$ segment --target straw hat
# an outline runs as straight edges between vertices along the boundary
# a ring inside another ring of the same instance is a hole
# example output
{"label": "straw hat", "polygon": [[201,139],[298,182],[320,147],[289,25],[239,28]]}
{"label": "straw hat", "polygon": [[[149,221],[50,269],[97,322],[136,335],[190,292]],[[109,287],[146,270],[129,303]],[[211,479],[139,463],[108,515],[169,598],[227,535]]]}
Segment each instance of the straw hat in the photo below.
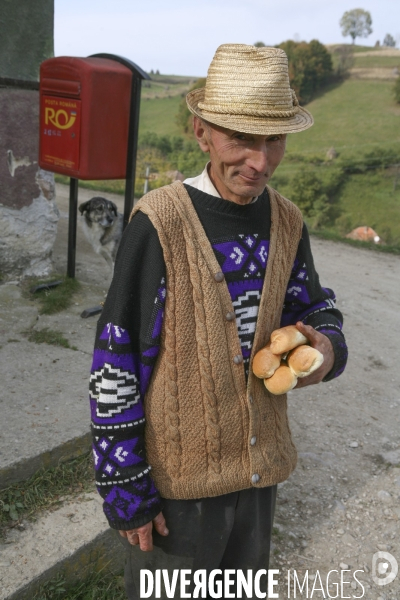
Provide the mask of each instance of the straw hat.
{"label": "straw hat", "polygon": [[313,118],[309,112],[299,106],[295,93],[290,87],[288,72],[288,62],[286,54],[282,49],[267,47],[257,47],[240,44],[224,44],[218,48],[209,68],[205,88],[195,89],[187,95],[186,99],[189,110],[195,115],[211,123],[239,132],[265,135],[291,133],[302,131],[313,125]]}

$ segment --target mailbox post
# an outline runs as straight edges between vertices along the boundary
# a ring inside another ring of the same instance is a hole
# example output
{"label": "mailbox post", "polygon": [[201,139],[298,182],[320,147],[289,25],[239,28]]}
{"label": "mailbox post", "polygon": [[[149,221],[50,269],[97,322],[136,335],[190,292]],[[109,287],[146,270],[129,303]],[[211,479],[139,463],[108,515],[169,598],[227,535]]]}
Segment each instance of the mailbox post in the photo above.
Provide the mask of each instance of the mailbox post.
{"label": "mailbox post", "polygon": [[75,277],[76,233],[79,179],[89,180],[104,179],[125,179],[124,227],[126,226],[133,204],[136,165],[141,83],[142,79],[149,79],[148,75],[132,62],[125,58],[110,54],[97,54],[87,58],[69,57],[57,57],[43,61],[40,71],[40,123],[39,164],[41,168],[70,177],[68,260],[67,273],[69,277]]}

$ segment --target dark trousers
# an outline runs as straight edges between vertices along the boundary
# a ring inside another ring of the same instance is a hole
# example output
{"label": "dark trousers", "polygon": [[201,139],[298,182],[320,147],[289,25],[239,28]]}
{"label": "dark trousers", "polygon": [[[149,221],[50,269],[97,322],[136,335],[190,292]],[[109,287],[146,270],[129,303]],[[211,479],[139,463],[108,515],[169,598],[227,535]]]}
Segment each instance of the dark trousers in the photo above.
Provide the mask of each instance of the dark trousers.
{"label": "dark trousers", "polygon": [[[138,600],[140,596],[140,569],[148,569],[154,573],[156,569],[168,569],[171,580],[173,569],[189,569],[193,570],[204,569],[209,572],[214,569],[241,569],[245,575],[250,568],[254,573],[262,568],[268,571],[271,535],[275,508],[277,486],[263,488],[252,488],[216,497],[197,500],[165,500],[163,513],[170,533],[167,537],[160,536],[153,528],[154,551],[150,552],[142,552],[138,546],[131,546],[126,539],[120,538],[127,550],[125,573],[125,583],[128,600]],[[266,576],[261,581],[261,589],[266,592]],[[178,584],[175,597],[180,598]],[[161,597],[167,598],[162,586]],[[234,585],[230,590],[232,592],[236,589]]]}

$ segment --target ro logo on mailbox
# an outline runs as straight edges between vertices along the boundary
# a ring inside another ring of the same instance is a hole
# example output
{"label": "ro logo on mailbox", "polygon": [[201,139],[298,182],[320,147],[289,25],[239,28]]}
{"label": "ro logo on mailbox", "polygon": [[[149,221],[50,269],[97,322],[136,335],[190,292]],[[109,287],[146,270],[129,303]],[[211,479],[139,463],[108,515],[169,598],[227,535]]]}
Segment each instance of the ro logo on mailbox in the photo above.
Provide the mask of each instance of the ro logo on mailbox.
{"label": "ro logo on mailbox", "polygon": [[71,128],[75,122],[76,118],[76,112],[71,112],[70,116],[64,109],[58,109],[57,111],[51,107],[45,107],[45,123],[47,126],[49,122],[56,127],[63,130]]}

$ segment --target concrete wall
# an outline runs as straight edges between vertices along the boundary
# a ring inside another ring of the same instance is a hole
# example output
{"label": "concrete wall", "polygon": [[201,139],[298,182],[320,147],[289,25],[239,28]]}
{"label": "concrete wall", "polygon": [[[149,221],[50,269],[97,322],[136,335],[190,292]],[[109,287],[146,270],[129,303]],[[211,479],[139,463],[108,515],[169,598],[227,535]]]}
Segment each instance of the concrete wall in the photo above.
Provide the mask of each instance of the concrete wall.
{"label": "concrete wall", "polygon": [[[38,168],[39,104],[39,92],[9,87],[0,87],[0,274],[7,279],[17,276],[44,276],[52,272],[51,254],[57,231],[58,211],[54,201],[54,176]],[[0,78],[28,80],[38,81],[40,63],[53,55],[53,0],[1,0],[0,19]]]}
{"label": "concrete wall", "polygon": [[54,54],[53,32],[54,14],[54,0],[1,0],[0,15],[0,77],[15,78],[29,80],[38,80],[40,63]]}

